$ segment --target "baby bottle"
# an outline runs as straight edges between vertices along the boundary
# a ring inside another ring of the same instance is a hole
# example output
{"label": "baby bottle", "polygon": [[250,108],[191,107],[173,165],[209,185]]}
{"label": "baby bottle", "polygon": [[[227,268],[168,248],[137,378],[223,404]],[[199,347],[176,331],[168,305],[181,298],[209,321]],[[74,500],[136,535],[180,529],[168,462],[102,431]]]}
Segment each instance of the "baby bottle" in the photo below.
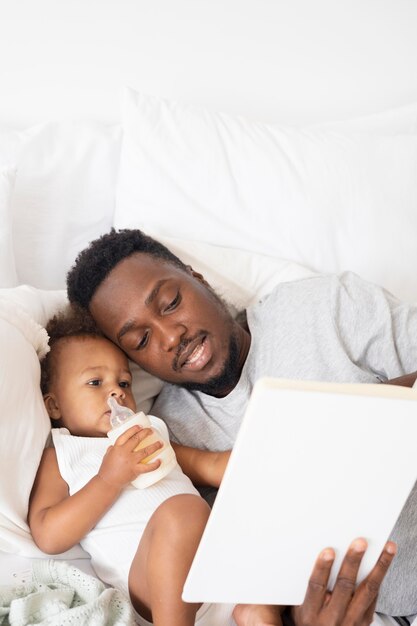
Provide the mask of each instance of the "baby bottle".
{"label": "baby bottle", "polygon": [[139,443],[134,451],[141,449],[148,446],[157,441],[163,442],[163,447],[141,461],[141,463],[147,463],[155,460],[160,459],[161,463],[159,467],[151,472],[139,475],[131,484],[138,488],[145,488],[155,483],[164,477],[174,468],[177,463],[175,453],[166,437],[159,432],[158,428],[152,425],[150,418],[143,412],[134,413],[131,409],[120,405],[114,397],[110,396],[107,402],[111,409],[110,421],[111,425],[111,429],[107,434],[113,445],[121,434],[134,425],[138,425],[144,428],[152,428],[153,433]]}

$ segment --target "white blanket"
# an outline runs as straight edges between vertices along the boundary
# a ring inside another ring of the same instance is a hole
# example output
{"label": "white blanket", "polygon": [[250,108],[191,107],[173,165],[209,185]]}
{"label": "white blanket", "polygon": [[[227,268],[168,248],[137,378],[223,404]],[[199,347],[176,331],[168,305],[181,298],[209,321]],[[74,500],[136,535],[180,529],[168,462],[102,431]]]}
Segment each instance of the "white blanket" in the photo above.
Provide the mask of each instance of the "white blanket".
{"label": "white blanket", "polygon": [[24,626],[36,623],[46,626],[108,626],[131,626],[135,625],[133,610],[127,597],[119,590],[108,588],[98,579],[85,573],[63,561],[45,560],[37,560],[33,562],[31,579],[24,584],[0,587],[0,625]]}

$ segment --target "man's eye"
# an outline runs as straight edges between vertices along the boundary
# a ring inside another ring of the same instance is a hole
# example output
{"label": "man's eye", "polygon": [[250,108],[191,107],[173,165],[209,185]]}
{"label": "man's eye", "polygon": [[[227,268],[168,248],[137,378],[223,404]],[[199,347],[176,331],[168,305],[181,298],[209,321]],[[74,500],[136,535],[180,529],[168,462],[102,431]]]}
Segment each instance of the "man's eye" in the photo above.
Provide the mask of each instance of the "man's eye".
{"label": "man's eye", "polygon": [[148,342],[149,332],[146,332],[143,336],[139,342],[136,347],[136,350],[140,350],[144,348]]}
{"label": "man's eye", "polygon": [[131,385],[130,381],[120,381],[119,384],[120,387],[123,388],[129,388]]}
{"label": "man's eye", "polygon": [[179,291],[178,291],[174,299],[169,303],[167,307],[165,307],[164,311],[167,312],[174,310],[179,304],[181,301],[181,296]]}
{"label": "man's eye", "polygon": [[101,384],[101,380],[99,379],[95,379],[88,381],[88,385],[95,386],[99,386]]}

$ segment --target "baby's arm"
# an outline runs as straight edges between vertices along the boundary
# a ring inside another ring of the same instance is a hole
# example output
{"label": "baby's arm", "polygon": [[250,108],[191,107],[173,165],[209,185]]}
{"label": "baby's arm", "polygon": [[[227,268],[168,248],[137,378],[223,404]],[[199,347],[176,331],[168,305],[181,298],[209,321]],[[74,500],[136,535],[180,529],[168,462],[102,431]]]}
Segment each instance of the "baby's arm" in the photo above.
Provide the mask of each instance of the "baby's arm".
{"label": "baby's arm", "polygon": [[67,483],[61,477],[54,448],[48,448],[44,452],[31,494],[28,521],[35,542],[44,552],[52,554],[63,552],[79,542],[110,507],[119,495],[121,488],[107,483],[98,475],[93,477],[82,489],[72,496],[69,496]]}
{"label": "baby's arm", "polygon": [[44,552],[54,554],[62,552],[77,544],[97,523],[119,496],[123,488],[140,474],[154,470],[160,465],[159,460],[145,464],[140,462],[161,447],[161,443],[157,442],[135,452],[134,448],[151,433],[150,429],[140,429],[134,426],[119,437],[114,446],[110,446],[107,450],[98,473],[82,489],[70,496],[68,492],[68,486],[60,474],[55,450],[51,448],[45,449],[30,497],[28,520],[34,540]]}
{"label": "baby's arm", "polygon": [[178,462],[185,474],[188,475],[194,484],[200,486],[208,486],[219,487],[230,456],[231,451],[219,452],[207,451],[171,443],[175,451]]}

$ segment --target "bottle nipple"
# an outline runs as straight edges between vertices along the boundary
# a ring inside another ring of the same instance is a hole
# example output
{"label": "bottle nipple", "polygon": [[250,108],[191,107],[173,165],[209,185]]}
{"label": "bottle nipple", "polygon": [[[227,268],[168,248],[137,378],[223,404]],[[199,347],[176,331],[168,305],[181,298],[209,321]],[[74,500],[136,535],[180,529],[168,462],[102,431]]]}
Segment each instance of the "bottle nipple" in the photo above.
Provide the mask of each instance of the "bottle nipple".
{"label": "bottle nipple", "polygon": [[111,427],[114,428],[125,422],[128,419],[135,415],[134,411],[127,407],[123,406],[119,404],[114,396],[109,396],[107,402],[111,410],[110,421]]}

